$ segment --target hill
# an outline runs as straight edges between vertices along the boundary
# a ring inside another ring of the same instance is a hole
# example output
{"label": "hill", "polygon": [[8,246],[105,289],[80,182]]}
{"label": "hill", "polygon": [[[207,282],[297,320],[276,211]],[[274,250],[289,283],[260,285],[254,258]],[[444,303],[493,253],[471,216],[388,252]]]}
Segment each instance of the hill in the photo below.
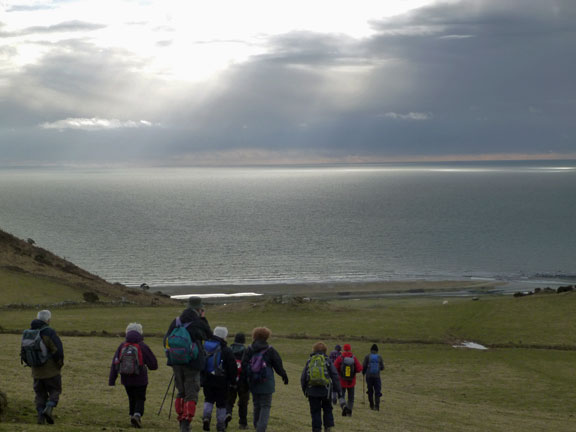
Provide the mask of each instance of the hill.
{"label": "hill", "polygon": [[124,301],[147,305],[156,304],[170,304],[174,302],[165,296],[141,291],[117,283],[113,284],[89,272],[43,248],[37,246],[31,238],[25,241],[14,236],[0,229],[0,289],[1,293],[0,304],[16,303],[21,304],[44,304],[48,301],[72,301],[81,300],[86,292],[97,294],[101,300],[112,301]]}

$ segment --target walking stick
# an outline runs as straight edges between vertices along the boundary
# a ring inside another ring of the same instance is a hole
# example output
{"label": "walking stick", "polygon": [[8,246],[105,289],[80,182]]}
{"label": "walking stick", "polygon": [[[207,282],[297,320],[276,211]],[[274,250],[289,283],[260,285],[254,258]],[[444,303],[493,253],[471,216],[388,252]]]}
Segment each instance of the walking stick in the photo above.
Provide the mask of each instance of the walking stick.
{"label": "walking stick", "polygon": [[171,400],[170,406],[168,419],[170,420],[171,416],[171,413],[173,404],[175,389],[175,380],[174,382],[172,391]]}
{"label": "walking stick", "polygon": [[166,399],[168,393],[173,380],[174,380],[174,373],[171,378],[167,388],[163,399],[158,412],[157,415],[159,416],[160,414]]}
{"label": "walking stick", "polygon": [[363,373],[362,379],[363,387],[362,385],[363,389],[363,403],[365,406],[365,397],[366,393],[365,390],[365,376]]}

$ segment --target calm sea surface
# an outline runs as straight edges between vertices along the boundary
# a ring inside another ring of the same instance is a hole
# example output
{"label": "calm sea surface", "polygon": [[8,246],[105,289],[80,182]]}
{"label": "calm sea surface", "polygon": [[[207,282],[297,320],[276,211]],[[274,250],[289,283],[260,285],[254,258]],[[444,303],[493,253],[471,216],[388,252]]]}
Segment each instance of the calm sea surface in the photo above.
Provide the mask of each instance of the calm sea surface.
{"label": "calm sea surface", "polygon": [[514,278],[542,273],[576,274],[576,162],[334,166],[326,167],[98,169],[0,169],[0,228],[22,238],[33,238],[36,243],[113,282],[135,285],[145,282],[154,286],[301,282],[306,281],[359,281],[415,278],[502,277]]}

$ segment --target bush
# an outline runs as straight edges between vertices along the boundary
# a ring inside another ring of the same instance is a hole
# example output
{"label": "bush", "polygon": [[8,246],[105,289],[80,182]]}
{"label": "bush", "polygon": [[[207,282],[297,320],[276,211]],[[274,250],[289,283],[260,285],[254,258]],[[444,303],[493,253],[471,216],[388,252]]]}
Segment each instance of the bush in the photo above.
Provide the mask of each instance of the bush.
{"label": "bush", "polygon": [[0,392],[0,418],[6,413],[8,402],[6,395],[1,390]]}
{"label": "bush", "polygon": [[99,297],[96,293],[92,292],[84,292],[83,295],[84,300],[89,303],[95,303],[99,301]]}

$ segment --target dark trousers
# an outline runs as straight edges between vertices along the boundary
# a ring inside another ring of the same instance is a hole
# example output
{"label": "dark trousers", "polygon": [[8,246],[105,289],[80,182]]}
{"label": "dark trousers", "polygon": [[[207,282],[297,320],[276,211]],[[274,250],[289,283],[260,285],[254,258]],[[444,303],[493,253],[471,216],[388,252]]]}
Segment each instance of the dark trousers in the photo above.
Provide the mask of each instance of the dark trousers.
{"label": "dark trousers", "polygon": [[57,406],[62,389],[61,375],[57,375],[57,376],[45,379],[34,379],[33,387],[35,394],[35,403],[37,411],[41,413],[47,405],[54,407]]}
{"label": "dark trousers", "polygon": [[312,419],[312,429],[321,429],[323,424],[325,428],[334,426],[333,410],[330,398],[318,397],[309,397],[310,412]]}
{"label": "dark trousers", "polygon": [[343,387],[342,389],[342,393],[345,398],[347,393],[347,407],[351,410],[352,410],[354,405],[355,389],[354,387],[347,388]]}
{"label": "dark trousers", "polygon": [[215,404],[217,408],[225,408],[227,403],[228,390],[226,386],[214,386],[204,385],[203,389],[205,402],[212,403],[210,404]]}
{"label": "dark trousers", "polygon": [[129,413],[132,417],[136,412],[143,416],[146,397],[147,385],[142,386],[125,386],[125,389],[128,396],[129,402]]}
{"label": "dark trousers", "polygon": [[253,403],[253,422],[256,432],[265,432],[268,424],[270,413],[273,393],[262,394],[256,393],[252,393]]}
{"label": "dark trousers", "polygon": [[250,397],[249,389],[242,386],[238,386],[234,388],[230,388],[228,395],[227,408],[227,414],[232,414],[235,402],[238,397],[238,405],[239,425],[247,425],[247,419],[248,405]]}
{"label": "dark trousers", "polygon": [[380,399],[382,395],[381,390],[381,379],[378,375],[377,377],[366,376],[367,392],[370,405],[372,407],[374,406],[379,407]]}

